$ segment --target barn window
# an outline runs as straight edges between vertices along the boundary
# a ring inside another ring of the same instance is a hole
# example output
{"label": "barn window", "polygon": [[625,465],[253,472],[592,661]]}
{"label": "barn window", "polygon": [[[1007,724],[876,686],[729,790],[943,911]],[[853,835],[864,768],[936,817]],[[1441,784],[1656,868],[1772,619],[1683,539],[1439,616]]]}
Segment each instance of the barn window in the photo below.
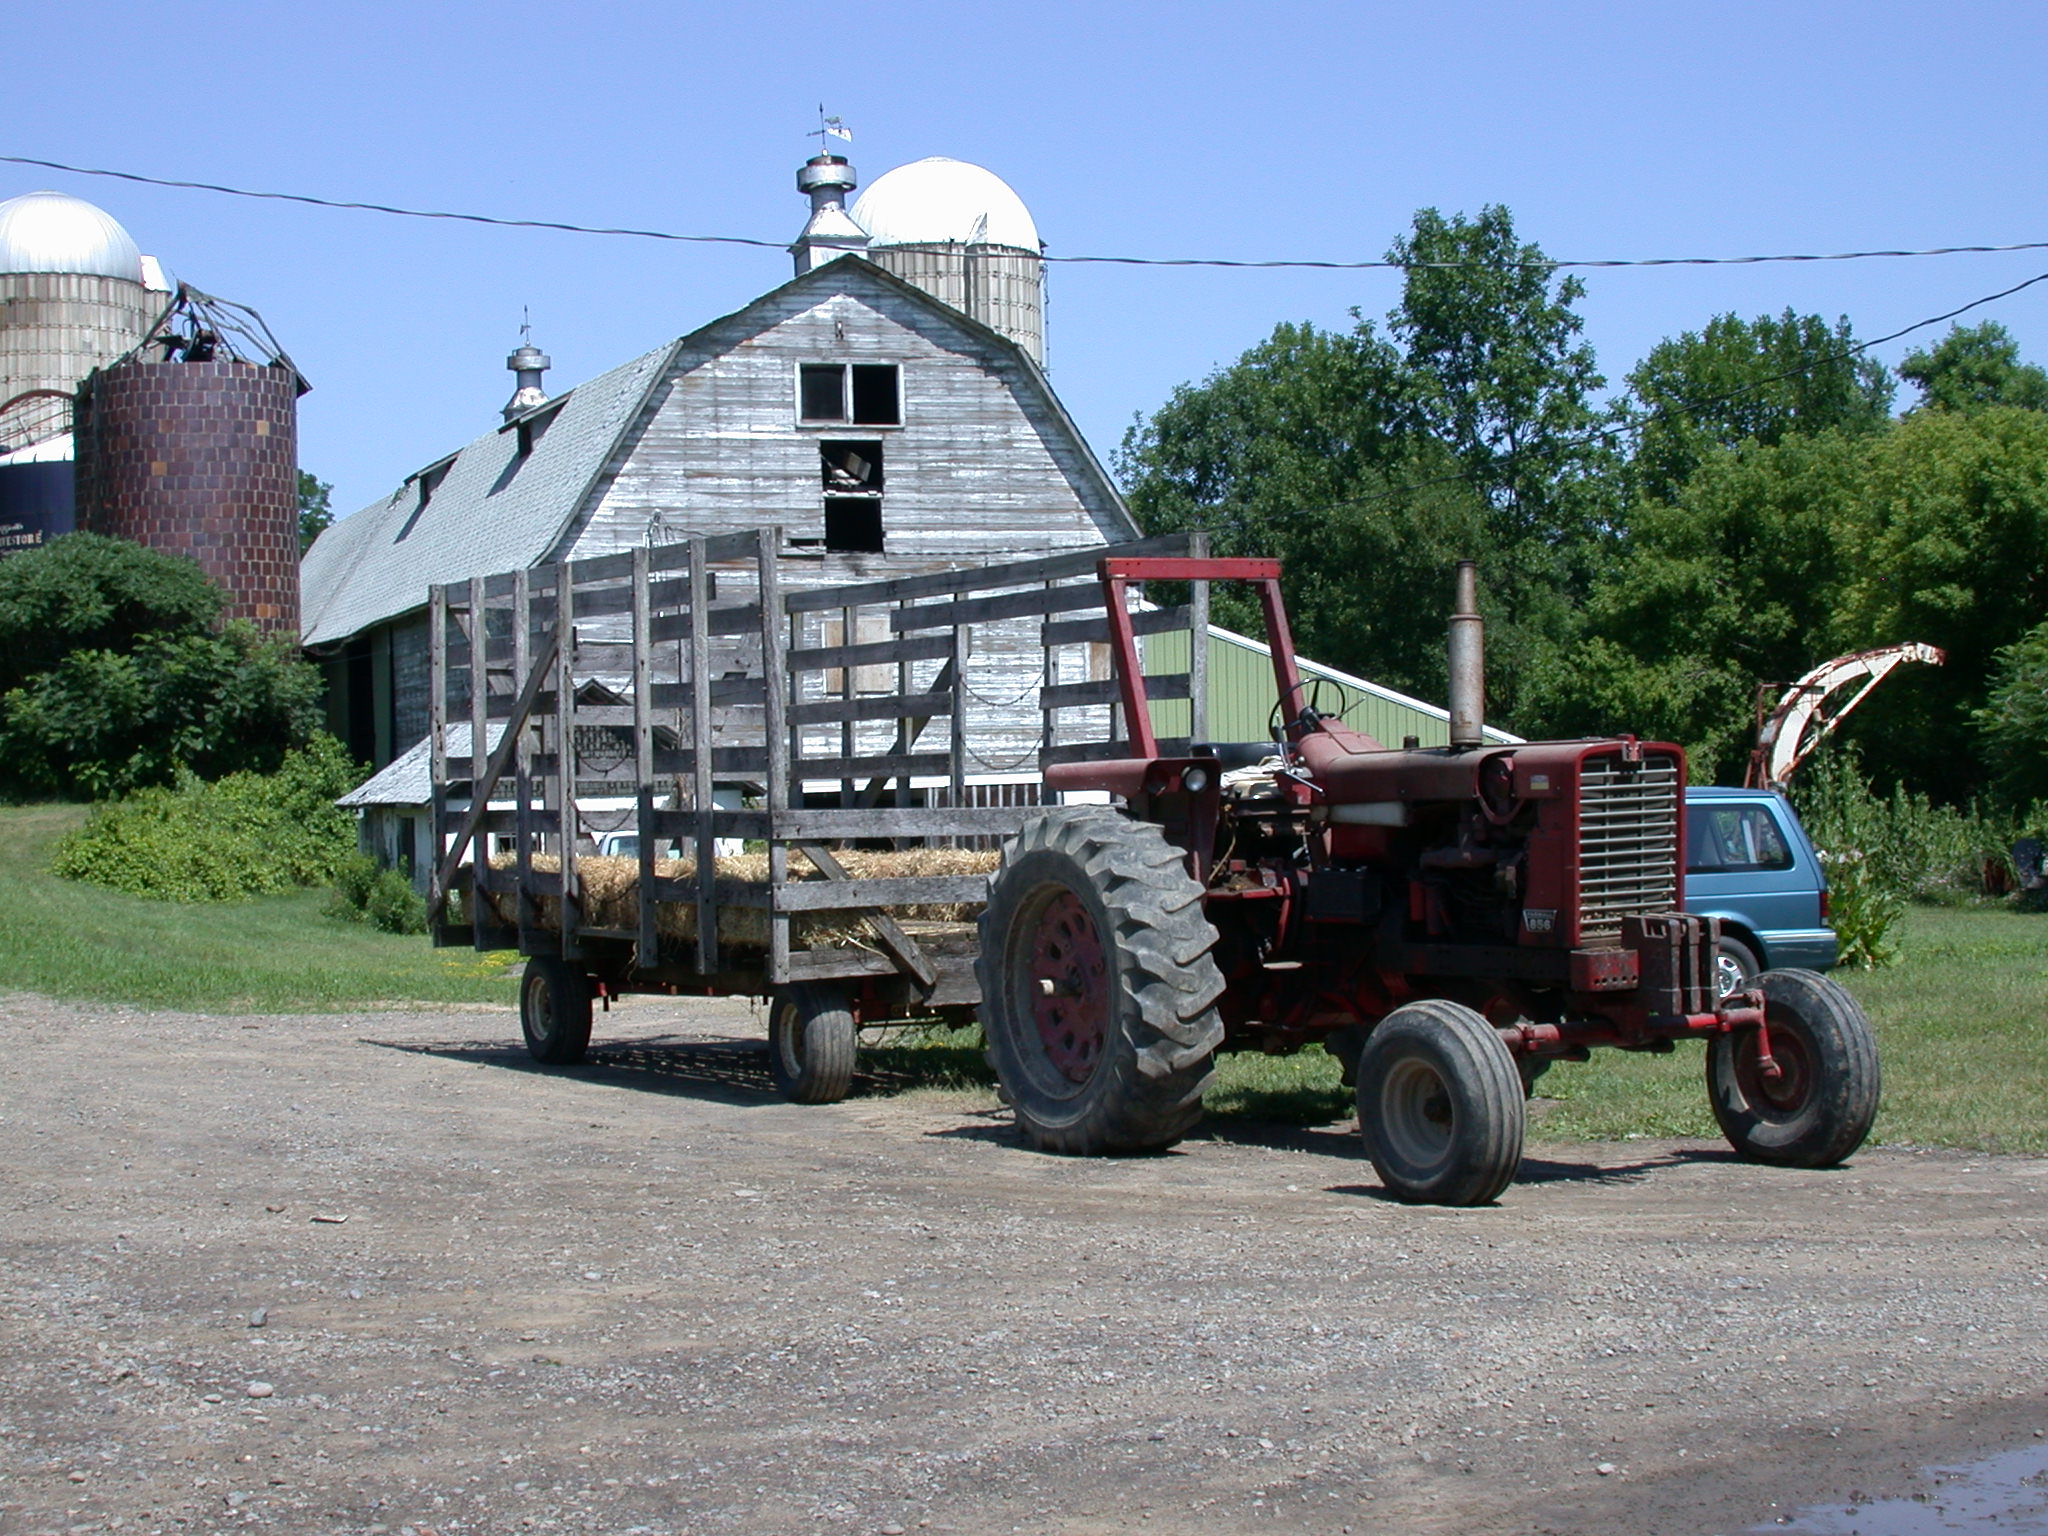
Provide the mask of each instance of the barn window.
{"label": "barn window", "polygon": [[883,489],[882,443],[874,441],[826,441],[819,444],[824,490],[832,494],[880,494]]}
{"label": "barn window", "polygon": [[825,547],[832,551],[882,553],[884,546],[880,497],[847,497],[827,496],[824,503],[825,523]]}
{"label": "barn window", "polygon": [[894,364],[808,364],[799,364],[798,393],[799,420],[806,423],[850,423],[858,425],[893,426],[902,425],[901,366]]}

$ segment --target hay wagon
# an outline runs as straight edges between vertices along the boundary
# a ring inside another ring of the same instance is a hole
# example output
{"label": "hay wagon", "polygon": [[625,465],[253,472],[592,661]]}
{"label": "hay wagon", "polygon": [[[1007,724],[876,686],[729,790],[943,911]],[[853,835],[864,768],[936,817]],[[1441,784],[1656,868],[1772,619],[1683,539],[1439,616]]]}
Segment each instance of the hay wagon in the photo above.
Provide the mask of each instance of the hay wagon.
{"label": "hay wagon", "polygon": [[[1113,657],[1172,631],[1207,634],[1207,584],[1189,583],[1183,602],[1158,607],[1106,569],[1101,548],[989,567],[822,586],[788,555],[778,530],[764,528],[435,587],[431,593],[429,663],[434,830],[442,855],[429,889],[434,941],[527,956],[520,1011],[528,1051],[543,1063],[573,1063],[588,1048],[594,1005],[626,992],[766,997],[773,1073],[785,1094],[822,1103],[847,1092],[861,1030],[920,1020],[965,1020],[976,1009],[975,928],[1001,841],[1056,795],[1044,788],[1044,767],[1126,756],[1126,720]],[[1178,644],[1181,669],[1145,679],[1164,750],[1202,737],[1206,646]],[[1118,555],[1200,553],[1195,540],[1177,537],[1118,547]]]}

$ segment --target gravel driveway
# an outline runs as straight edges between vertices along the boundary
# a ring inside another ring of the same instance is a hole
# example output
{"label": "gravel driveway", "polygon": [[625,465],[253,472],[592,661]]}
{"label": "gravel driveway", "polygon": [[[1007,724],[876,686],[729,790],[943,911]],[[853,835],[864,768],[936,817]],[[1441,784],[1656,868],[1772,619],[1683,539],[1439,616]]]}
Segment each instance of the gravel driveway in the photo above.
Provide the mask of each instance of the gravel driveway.
{"label": "gravel driveway", "polygon": [[593,1065],[560,1074],[530,1069],[505,1010],[260,1018],[150,1013],[0,996],[0,1531],[433,1533],[1350,1531],[1715,1533],[1769,1520],[1798,1503],[1904,1491],[1925,1463],[2027,1444],[2048,1424],[2048,1162],[1881,1149],[1825,1174],[1749,1168],[1706,1142],[1541,1145],[1498,1207],[1461,1212],[1386,1201],[1348,1131],[1235,1131],[1154,1159],[1078,1162],[1020,1150],[1001,1116],[921,1094],[796,1108],[769,1093],[757,1022],[743,1004],[632,1001],[601,1021]]}

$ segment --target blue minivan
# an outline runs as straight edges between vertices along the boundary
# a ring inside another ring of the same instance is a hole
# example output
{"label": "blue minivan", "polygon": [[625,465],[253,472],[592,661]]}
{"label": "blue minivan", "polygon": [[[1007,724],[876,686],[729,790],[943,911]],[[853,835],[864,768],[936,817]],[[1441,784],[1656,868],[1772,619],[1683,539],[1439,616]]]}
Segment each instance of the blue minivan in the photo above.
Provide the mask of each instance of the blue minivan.
{"label": "blue minivan", "polygon": [[1685,910],[1722,920],[1718,975],[1723,996],[1764,970],[1795,967],[1824,971],[1836,964],[1839,943],[1829,923],[1826,880],[1814,848],[1785,797],[1773,791],[1691,786],[1686,792],[1687,826]]}

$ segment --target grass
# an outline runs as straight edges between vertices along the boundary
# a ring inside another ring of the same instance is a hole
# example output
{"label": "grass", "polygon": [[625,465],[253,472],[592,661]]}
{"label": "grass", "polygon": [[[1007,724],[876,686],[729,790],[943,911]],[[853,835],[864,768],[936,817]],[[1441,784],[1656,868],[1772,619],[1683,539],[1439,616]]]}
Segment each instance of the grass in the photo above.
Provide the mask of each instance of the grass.
{"label": "grass", "polygon": [[[2001,909],[1913,907],[1904,920],[1899,958],[1890,969],[1836,973],[1867,1010],[1879,1039],[1886,1088],[1874,1138],[1880,1142],[2018,1153],[2048,1151],[2048,916]],[[1555,1065],[1539,1082],[1543,1111],[1530,1123],[1533,1142],[1651,1137],[1720,1138],[1705,1097],[1702,1045],[1687,1043],[1666,1057],[1597,1050],[1588,1063]],[[1352,1094],[1340,1084],[1337,1064],[1318,1047],[1285,1058],[1246,1053],[1223,1056],[1206,1103],[1214,1121],[1323,1126],[1353,1115]],[[975,1030],[908,1037],[862,1059],[892,1090],[936,1093],[974,1108],[996,1103]]]}
{"label": "grass", "polygon": [[[1878,1037],[1885,1087],[1873,1138],[1881,1143],[1944,1146],[2001,1152],[2048,1151],[2048,917],[2005,910],[1915,907],[1904,916],[1898,959],[1888,969],[1835,973],[1865,1008]],[[1532,1128],[1542,1138],[1615,1138],[1635,1135],[1719,1137],[1705,1100],[1701,1047],[1681,1047],[1668,1058],[1599,1051],[1589,1063],[1560,1065],[1543,1078],[1538,1091],[1560,1102]]]}
{"label": "grass", "polygon": [[[82,807],[0,808],[0,982],[47,995],[206,1011],[318,1012],[367,1007],[513,1001],[512,954],[433,949],[423,938],[390,935],[324,915],[327,892],[308,891],[232,904],[181,905],[136,898],[58,879],[46,872],[54,842],[84,819]],[[1875,1135],[1880,1142],[2011,1152],[2048,1152],[2048,916],[1998,909],[1913,907],[1903,921],[1899,960],[1887,970],[1837,973],[1866,1009],[1879,1037],[1886,1089]],[[1705,1097],[1701,1046],[1685,1045],[1668,1057],[1599,1051],[1589,1063],[1557,1065],[1539,1083],[1546,1110],[1530,1127],[1535,1140],[1718,1137]],[[1207,1104],[1224,1121],[1326,1125],[1353,1113],[1333,1059],[1312,1048],[1290,1058],[1243,1054],[1222,1057]],[[939,1096],[962,1107],[992,1107],[996,1101],[976,1031],[906,1031],[864,1046],[861,1065],[883,1091]]]}
{"label": "grass", "polygon": [[56,840],[85,820],[82,806],[0,807],[0,985],[66,998],[91,999],[150,1007],[230,1012],[330,1012],[373,1006],[514,1001],[516,991],[506,968],[516,955],[433,949],[424,938],[392,935],[323,915],[329,892],[313,889],[237,903],[176,904],[129,896],[55,877],[46,871]]}

